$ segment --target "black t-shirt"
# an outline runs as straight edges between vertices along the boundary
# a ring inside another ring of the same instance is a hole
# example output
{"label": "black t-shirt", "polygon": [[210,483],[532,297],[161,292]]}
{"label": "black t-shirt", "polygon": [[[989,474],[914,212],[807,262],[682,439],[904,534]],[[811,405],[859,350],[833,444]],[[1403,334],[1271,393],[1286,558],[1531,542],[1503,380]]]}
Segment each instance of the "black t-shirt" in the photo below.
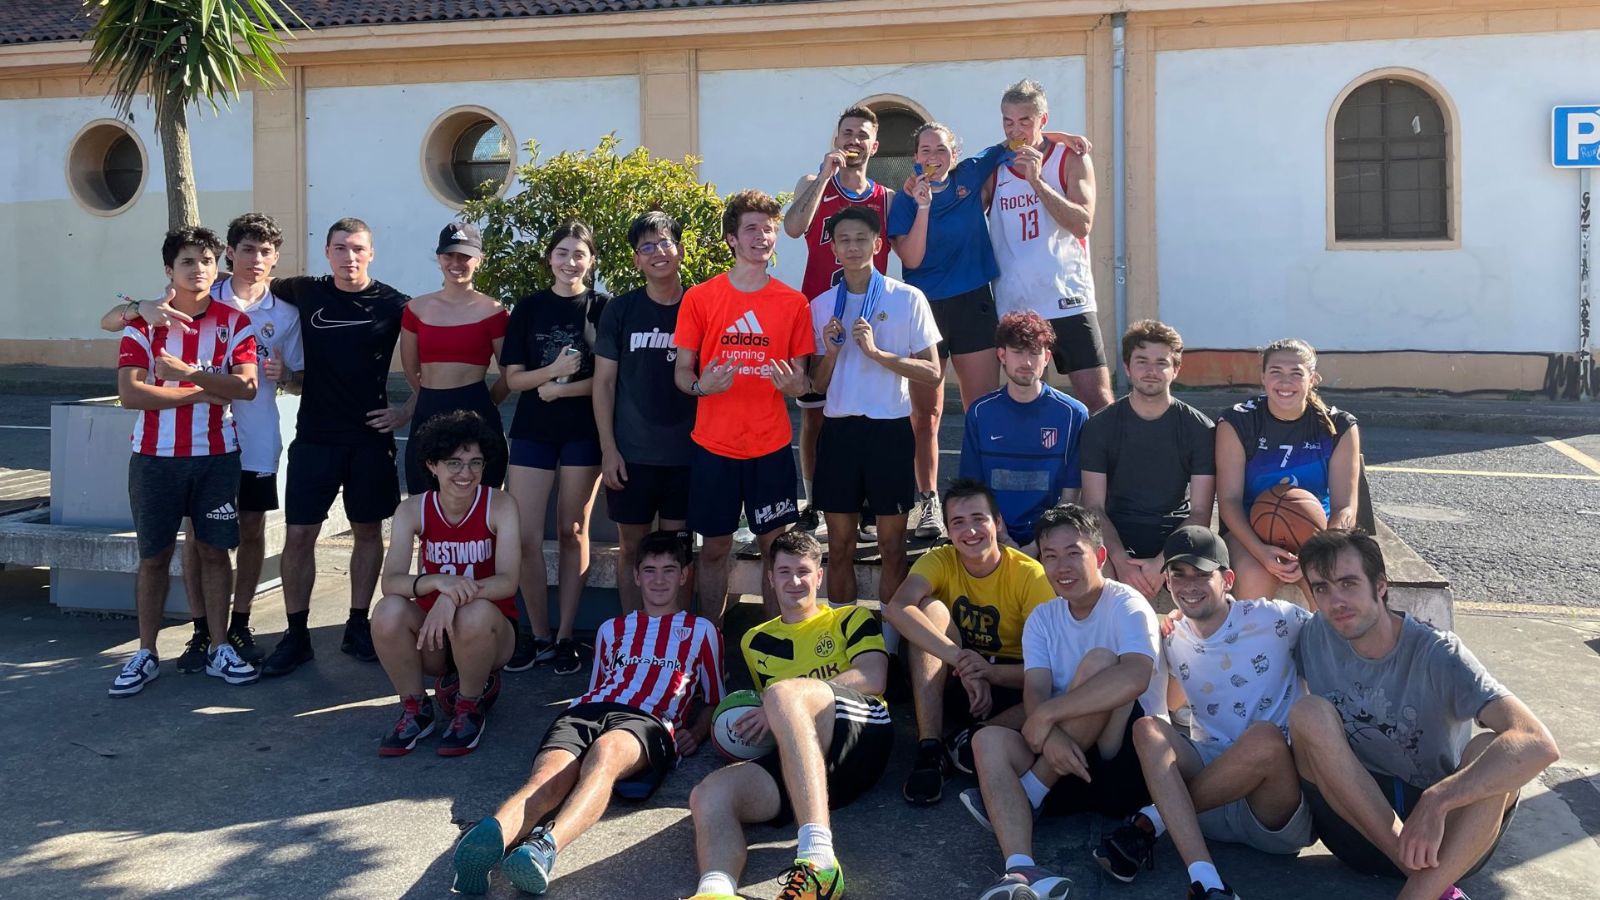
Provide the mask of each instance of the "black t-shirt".
{"label": "black t-shirt", "polygon": [[[551,365],[564,347],[571,346],[583,353],[579,371],[570,378],[574,382],[593,377],[593,345],[603,310],[609,300],[608,295],[591,290],[578,297],[563,297],[548,288],[518,301],[512,310],[501,352],[501,365],[518,365],[529,371]],[[510,438],[558,442],[597,438],[591,396],[563,397],[549,403],[538,396],[537,389],[520,392],[510,431]]]}
{"label": "black t-shirt", "polygon": [[696,411],[695,398],[680,391],[673,382],[677,349],[671,344],[681,303],[665,305],[652,301],[643,286],[610,301],[601,317],[595,353],[618,363],[614,431],[618,448],[626,462],[662,466],[688,465],[692,444],[690,438]]}
{"label": "black t-shirt", "polygon": [[1192,475],[1215,475],[1214,424],[1210,418],[1185,402],[1174,399],[1166,412],[1154,420],[1144,420],[1131,407],[1126,396],[1096,414],[1084,425],[1080,440],[1080,469],[1106,475],[1106,512],[1120,531],[1124,525],[1175,527],[1191,513],[1189,482]]}
{"label": "black t-shirt", "polygon": [[331,276],[273,279],[270,289],[275,296],[298,307],[305,361],[304,377],[296,436],[313,443],[340,445],[392,442],[392,436],[367,426],[368,413],[388,406],[387,379],[401,327],[402,311],[410,297],[374,279],[359,293],[338,289]]}

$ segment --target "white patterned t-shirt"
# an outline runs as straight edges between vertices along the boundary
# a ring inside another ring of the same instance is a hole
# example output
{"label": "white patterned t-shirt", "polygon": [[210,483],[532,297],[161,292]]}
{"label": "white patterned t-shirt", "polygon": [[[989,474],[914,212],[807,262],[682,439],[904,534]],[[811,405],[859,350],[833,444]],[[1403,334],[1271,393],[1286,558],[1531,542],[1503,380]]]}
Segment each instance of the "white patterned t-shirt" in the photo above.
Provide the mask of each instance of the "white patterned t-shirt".
{"label": "white patterned t-shirt", "polygon": [[1287,735],[1288,711],[1302,691],[1293,653],[1302,627],[1312,614],[1292,603],[1274,599],[1232,600],[1221,628],[1208,637],[1201,637],[1192,621],[1182,618],[1163,642],[1163,653],[1169,672],[1178,679],[1188,698],[1193,716],[1191,735],[1196,744],[1215,742],[1228,747],[1238,740],[1249,725],[1257,721],[1270,721]]}

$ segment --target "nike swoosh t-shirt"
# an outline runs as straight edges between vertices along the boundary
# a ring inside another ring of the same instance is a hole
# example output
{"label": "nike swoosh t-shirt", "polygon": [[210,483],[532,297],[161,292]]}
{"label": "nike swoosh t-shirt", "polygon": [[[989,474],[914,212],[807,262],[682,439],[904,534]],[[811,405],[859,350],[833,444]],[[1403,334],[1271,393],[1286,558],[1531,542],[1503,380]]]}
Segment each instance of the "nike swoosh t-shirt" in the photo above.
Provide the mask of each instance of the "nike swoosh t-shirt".
{"label": "nike swoosh t-shirt", "polygon": [[367,425],[368,412],[388,406],[387,378],[401,327],[402,312],[410,297],[374,279],[360,292],[341,291],[330,276],[273,279],[270,290],[276,298],[295,306],[299,311],[305,368],[296,437],[309,442],[328,445],[383,444],[394,438]]}

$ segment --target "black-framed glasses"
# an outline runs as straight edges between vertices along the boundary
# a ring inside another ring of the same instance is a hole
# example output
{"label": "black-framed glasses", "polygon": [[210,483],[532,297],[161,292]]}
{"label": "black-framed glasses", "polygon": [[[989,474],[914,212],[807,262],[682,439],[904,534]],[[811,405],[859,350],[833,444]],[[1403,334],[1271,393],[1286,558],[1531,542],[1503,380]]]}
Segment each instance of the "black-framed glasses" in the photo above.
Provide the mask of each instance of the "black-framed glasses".
{"label": "black-framed glasses", "polygon": [[656,254],[657,252],[668,253],[672,252],[679,244],[670,239],[664,238],[658,241],[643,243],[636,248],[636,252],[640,255],[649,256]]}
{"label": "black-framed glasses", "polygon": [[451,474],[460,474],[464,467],[475,474],[480,473],[485,469],[486,461],[481,458],[475,458],[468,460],[463,460],[456,458],[449,458],[441,461],[446,471]]}

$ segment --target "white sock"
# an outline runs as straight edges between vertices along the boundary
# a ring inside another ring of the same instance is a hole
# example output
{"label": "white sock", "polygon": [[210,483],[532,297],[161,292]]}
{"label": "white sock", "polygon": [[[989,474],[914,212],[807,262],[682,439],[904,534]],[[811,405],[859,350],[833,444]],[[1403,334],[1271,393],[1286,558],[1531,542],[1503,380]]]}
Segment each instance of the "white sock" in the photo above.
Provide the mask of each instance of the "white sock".
{"label": "white sock", "polygon": [[1153,803],[1139,810],[1138,814],[1146,817],[1152,825],[1154,830],[1154,836],[1158,838],[1164,834],[1166,829],[1162,818],[1157,807]]}
{"label": "white sock", "polygon": [[831,831],[826,827],[812,823],[800,825],[798,833],[797,859],[814,863],[818,869],[830,869],[835,867],[836,860],[833,848]]}
{"label": "white sock", "polygon": [[729,873],[717,870],[713,870],[702,875],[696,890],[696,894],[714,894],[733,895],[737,894],[737,887]]}
{"label": "white sock", "polygon": [[1207,890],[1215,889],[1221,890],[1226,888],[1212,862],[1202,862],[1190,863],[1187,868],[1191,881],[1200,883],[1202,887]]}
{"label": "white sock", "polygon": [[808,479],[802,479],[804,498],[808,506],[812,503],[812,479],[806,478]]}
{"label": "white sock", "polygon": [[1007,857],[1005,865],[1006,870],[1010,871],[1017,868],[1032,867],[1036,865],[1035,861],[1031,856],[1024,854],[1012,854]]}
{"label": "white sock", "polygon": [[1042,783],[1030,770],[1022,775],[1020,780],[1031,807],[1039,810],[1050,789]]}

